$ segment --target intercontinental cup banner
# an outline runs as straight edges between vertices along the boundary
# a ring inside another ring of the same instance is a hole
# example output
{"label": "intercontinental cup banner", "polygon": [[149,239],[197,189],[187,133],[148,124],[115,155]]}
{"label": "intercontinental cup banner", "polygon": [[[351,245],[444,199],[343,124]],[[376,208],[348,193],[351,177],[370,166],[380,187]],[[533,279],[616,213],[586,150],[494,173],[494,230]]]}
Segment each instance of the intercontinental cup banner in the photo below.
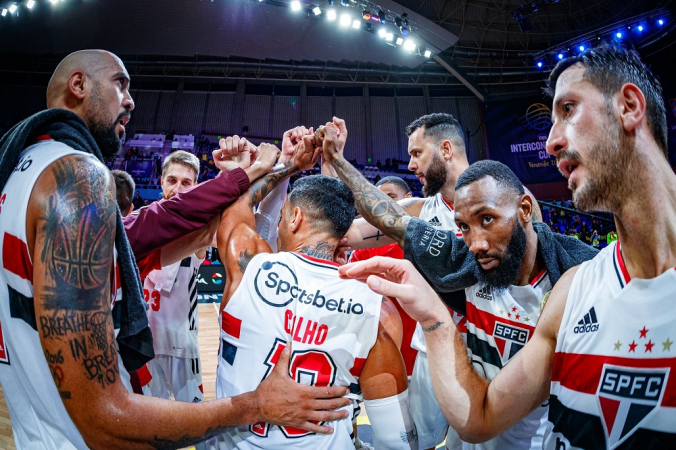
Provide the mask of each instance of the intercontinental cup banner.
{"label": "intercontinental cup banner", "polygon": [[499,161],[510,167],[524,184],[528,184],[565,181],[564,177],[559,173],[555,158],[546,153],[546,142],[551,126],[551,109],[541,96],[528,98],[489,103],[486,109],[485,120],[490,159]]}

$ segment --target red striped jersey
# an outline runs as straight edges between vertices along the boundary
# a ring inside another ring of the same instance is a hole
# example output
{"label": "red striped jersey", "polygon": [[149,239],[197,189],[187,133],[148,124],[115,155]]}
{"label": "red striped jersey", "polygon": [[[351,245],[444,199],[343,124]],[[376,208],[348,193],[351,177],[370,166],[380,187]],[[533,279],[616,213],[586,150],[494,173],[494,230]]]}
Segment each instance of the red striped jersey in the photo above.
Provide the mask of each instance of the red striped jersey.
{"label": "red striped jersey", "polygon": [[153,334],[154,353],[183,358],[199,358],[197,300],[197,284],[198,270],[203,261],[194,254],[169,266],[150,272],[144,281],[144,294],[148,307],[148,316],[149,324]]}
{"label": "red striped jersey", "polygon": [[548,449],[592,448],[651,449],[676,448],[676,316],[676,270],[671,269],[652,279],[631,279],[626,269],[619,242],[614,242],[593,258],[580,266],[571,284],[559,331],[553,366],[549,418],[549,432],[544,446]]}
{"label": "red striped jersey", "polygon": [[[544,268],[538,276],[525,286],[512,286],[503,290],[494,289],[487,285],[480,283],[466,289],[466,305],[467,333],[466,340],[469,356],[476,371],[487,380],[492,380],[498,373],[516,354],[531,339],[541,312],[541,300],[551,291],[552,287],[547,273]],[[525,418],[495,438],[482,444],[474,445],[463,443],[463,448],[486,449],[541,449],[546,425],[547,405],[542,405],[534,410]]]}
{"label": "red striped jersey", "polygon": [[[457,236],[462,238],[462,233],[457,226],[454,220],[454,209],[451,203],[445,199],[441,193],[439,193],[431,197],[426,198],[420,213],[419,218],[442,230],[449,230]],[[419,351],[426,352],[426,347],[424,334],[421,325],[417,324],[411,343],[412,348]],[[449,311],[461,334],[464,341],[466,332],[465,319],[461,314],[449,309]]]}
{"label": "red striped jersey", "polygon": [[[338,277],[337,264],[298,253],[283,252],[275,254],[260,254],[254,257],[248,265],[240,285],[221,314],[221,339],[217,375],[217,398],[229,397],[254,390],[272,371],[286,342],[292,341],[289,375],[298,382],[318,386],[349,386],[354,399],[360,390],[358,384],[359,376],[370,350],[376,342],[382,299],[364,284],[355,280],[343,280]],[[351,416],[353,405],[347,407],[350,413],[349,418],[327,424],[336,430],[330,435],[318,435],[290,427],[271,426],[265,423],[232,428],[215,440],[222,449],[284,448],[315,449],[343,449],[354,448]]]}

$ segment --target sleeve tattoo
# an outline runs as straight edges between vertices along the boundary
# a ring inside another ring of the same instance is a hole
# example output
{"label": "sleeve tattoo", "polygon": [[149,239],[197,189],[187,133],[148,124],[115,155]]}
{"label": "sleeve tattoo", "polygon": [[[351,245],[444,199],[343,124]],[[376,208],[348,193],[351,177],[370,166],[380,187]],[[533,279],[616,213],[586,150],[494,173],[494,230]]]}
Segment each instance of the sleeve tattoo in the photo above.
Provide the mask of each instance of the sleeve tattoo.
{"label": "sleeve tattoo", "polygon": [[253,183],[250,189],[251,201],[252,206],[259,203],[281,182],[299,170],[292,161],[287,161],[281,169],[274,170]]}
{"label": "sleeve tattoo", "polygon": [[61,364],[74,362],[82,368],[87,379],[98,384],[104,389],[118,379],[117,353],[110,307],[111,294],[110,285],[111,264],[113,260],[113,241],[116,210],[110,184],[110,174],[101,166],[82,159],[70,159],[56,162],[50,167],[58,188],[50,197],[41,219],[43,224],[37,229],[44,244],[40,257],[46,269],[43,293],[40,297],[44,308],[36,318],[43,342],[58,341],[68,349],[65,353],[44,351],[54,381],[62,399],[67,400],[71,398],[71,392],[60,389],[65,376]]}
{"label": "sleeve tattoo", "polygon": [[359,212],[367,221],[390,237],[395,240],[403,247],[405,231],[410,219],[402,207],[372,184],[355,168],[342,158],[332,163],[340,178],[353,192],[356,206]]}

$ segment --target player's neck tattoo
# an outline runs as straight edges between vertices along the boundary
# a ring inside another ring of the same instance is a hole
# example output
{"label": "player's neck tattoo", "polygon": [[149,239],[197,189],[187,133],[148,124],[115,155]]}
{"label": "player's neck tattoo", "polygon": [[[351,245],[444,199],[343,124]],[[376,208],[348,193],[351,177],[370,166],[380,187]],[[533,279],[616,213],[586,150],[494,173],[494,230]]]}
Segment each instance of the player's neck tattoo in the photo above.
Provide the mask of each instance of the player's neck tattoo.
{"label": "player's neck tattoo", "polygon": [[336,246],[332,245],[325,241],[321,240],[313,245],[308,245],[301,248],[297,251],[300,253],[317,258],[326,260],[333,261]]}

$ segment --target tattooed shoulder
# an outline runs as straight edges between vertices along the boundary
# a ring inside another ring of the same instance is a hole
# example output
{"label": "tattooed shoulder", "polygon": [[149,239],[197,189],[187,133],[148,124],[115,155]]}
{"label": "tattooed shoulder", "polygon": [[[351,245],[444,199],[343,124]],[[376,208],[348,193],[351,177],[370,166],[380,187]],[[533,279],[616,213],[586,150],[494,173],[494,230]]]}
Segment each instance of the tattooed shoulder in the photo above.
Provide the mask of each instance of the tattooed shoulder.
{"label": "tattooed shoulder", "polygon": [[244,273],[248,265],[253,258],[254,256],[249,250],[245,250],[242,252],[240,252],[237,261],[241,273]]}

